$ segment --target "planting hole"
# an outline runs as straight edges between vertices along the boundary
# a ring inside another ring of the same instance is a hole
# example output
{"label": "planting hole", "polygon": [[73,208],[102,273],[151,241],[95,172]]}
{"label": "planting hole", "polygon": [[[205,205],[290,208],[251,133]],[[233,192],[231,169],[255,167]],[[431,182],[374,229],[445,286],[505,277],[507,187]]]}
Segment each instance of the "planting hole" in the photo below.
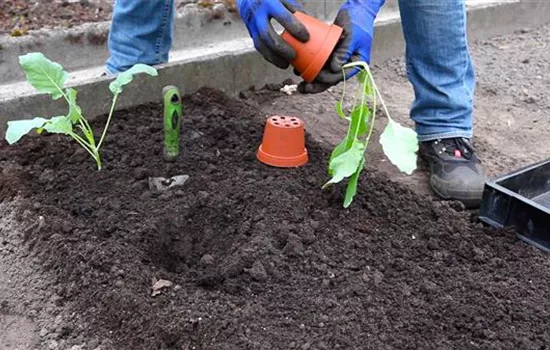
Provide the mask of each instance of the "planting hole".
{"label": "planting hole", "polygon": [[277,122],[273,123],[276,125],[280,125],[281,124]]}
{"label": "planting hole", "polygon": [[285,124],[285,127],[291,127],[291,125],[289,124]]}
{"label": "planting hole", "polygon": [[284,120],[287,118],[283,116],[280,118]]}
{"label": "planting hole", "polygon": [[299,124],[300,123],[295,122],[292,124],[298,126]]}
{"label": "planting hole", "polygon": [[297,121],[296,118],[291,118],[291,119],[292,122],[296,122]]}

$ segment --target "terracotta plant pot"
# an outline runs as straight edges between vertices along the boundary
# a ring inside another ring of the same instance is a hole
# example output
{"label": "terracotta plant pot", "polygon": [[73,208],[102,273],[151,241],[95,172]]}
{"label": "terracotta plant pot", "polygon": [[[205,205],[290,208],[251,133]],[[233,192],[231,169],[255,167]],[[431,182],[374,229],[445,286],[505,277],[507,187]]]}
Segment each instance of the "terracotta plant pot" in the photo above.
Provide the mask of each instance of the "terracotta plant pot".
{"label": "terracotta plant pot", "polygon": [[267,119],[262,142],[258,150],[257,155],[258,160],[265,164],[277,167],[296,167],[304,165],[308,162],[308,154],[305,145],[305,135],[304,124],[298,117],[280,116],[272,116]]}
{"label": "terracotta plant pot", "polygon": [[337,44],[343,32],[342,28],[334,24],[330,25],[320,20],[297,11],[294,15],[305,25],[310,35],[310,39],[305,43],[301,42],[285,30],[281,37],[292,47],[296,50],[297,54],[296,59],[291,63],[296,70],[301,73],[301,77],[307,82],[312,82],[317,76],[329,58]]}

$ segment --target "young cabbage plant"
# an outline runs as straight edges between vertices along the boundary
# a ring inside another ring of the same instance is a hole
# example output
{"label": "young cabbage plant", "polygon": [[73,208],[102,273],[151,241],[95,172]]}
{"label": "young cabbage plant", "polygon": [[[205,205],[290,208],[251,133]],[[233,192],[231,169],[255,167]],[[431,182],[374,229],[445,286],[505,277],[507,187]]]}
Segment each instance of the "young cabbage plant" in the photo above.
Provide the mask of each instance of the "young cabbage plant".
{"label": "young cabbage plant", "polygon": [[83,115],[81,109],[77,103],[77,90],[64,87],[68,79],[68,74],[60,64],[51,61],[41,53],[30,53],[19,57],[20,63],[25,73],[27,81],[40,93],[49,94],[55,101],[63,97],[69,107],[67,115],[49,118],[37,117],[33,119],[12,121],[8,122],[8,128],[6,132],[6,140],[11,145],[36,128],[38,133],[48,132],[68,135],[87,151],[95,161],[99,171],[102,167],[100,149],[103,143],[114,112],[118,97],[122,93],[123,87],[131,82],[136,74],[143,73],[153,76],[157,76],[157,70],[144,64],[137,64],[125,72],[119,74],[109,87],[113,95],[113,99],[107,120],[98,142],[90,124]]}
{"label": "young cabbage plant", "polygon": [[350,206],[357,192],[358,180],[366,162],[366,152],[373,132],[377,108],[377,97],[379,98],[384,112],[387,116],[388,122],[385,129],[381,135],[379,141],[387,158],[400,170],[409,175],[416,169],[418,145],[416,132],[399,124],[391,118],[383,99],[375,83],[370,68],[366,62],[352,62],[344,66],[344,78],[348,69],[359,69],[358,78],[360,84],[355,94],[348,115],[344,110],[344,105],[346,94],[346,83],[344,79],[344,89],[341,100],[336,103],[336,111],[339,116],[349,122],[348,130],[345,138],[335,148],[330,156],[328,171],[331,178],[322,188],[338,183],[345,179],[349,179],[343,206],[346,208]]}

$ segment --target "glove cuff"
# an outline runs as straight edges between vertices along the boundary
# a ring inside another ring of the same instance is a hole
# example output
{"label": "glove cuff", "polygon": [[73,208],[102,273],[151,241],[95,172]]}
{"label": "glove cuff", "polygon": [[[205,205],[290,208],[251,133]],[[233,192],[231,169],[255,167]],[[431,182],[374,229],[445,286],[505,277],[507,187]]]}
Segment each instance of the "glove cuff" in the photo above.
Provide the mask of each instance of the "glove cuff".
{"label": "glove cuff", "polygon": [[385,4],[385,0],[348,0],[343,3],[340,9],[351,9],[359,7],[365,9],[373,18],[376,18],[381,8]]}

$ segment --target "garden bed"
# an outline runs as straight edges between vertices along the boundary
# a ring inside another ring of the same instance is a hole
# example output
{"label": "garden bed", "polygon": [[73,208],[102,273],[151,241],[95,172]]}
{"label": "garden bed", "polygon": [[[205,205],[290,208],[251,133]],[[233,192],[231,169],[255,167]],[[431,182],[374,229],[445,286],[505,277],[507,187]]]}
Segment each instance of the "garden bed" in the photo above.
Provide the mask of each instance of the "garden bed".
{"label": "garden bed", "polygon": [[[73,1],[65,0],[2,0],[0,7],[0,34],[8,34],[14,36],[26,35],[31,30],[35,30],[47,28],[69,28],[80,24],[87,23],[107,21],[111,19],[113,7],[113,0],[77,0]],[[188,4],[196,3],[200,8],[210,8],[219,1],[209,0],[176,0],[176,5],[177,9],[181,9]],[[231,11],[235,11],[235,4],[234,0],[222,0],[221,2]]]}
{"label": "garden bed", "polygon": [[50,0],[3,0],[0,6],[0,34],[5,33],[14,36],[18,36],[25,35],[28,31],[46,28],[70,27],[84,23],[104,21],[110,19],[112,10],[112,1],[108,0],[78,1],[74,2]]}
{"label": "garden bed", "polygon": [[[404,349],[546,349],[550,342],[550,300],[544,296],[550,292],[550,262],[542,252],[518,242],[512,232],[486,229],[457,203],[442,203],[416,193],[372,170],[363,175],[358,195],[350,210],[342,209],[343,185],[324,192],[320,188],[327,179],[326,164],[330,151],[309,138],[310,164],[298,169],[277,169],[264,166],[254,158],[266,117],[250,104],[229,98],[214,90],[204,89],[186,99],[181,158],[173,164],[162,161],[162,105],[152,104],[117,113],[104,148],[104,170],[97,172],[90,157],[75,144],[60,135],[26,139],[14,146],[0,142],[0,197],[3,204],[17,204],[17,221],[25,227],[24,252],[18,259],[33,261],[42,266],[32,274],[50,278],[41,297],[26,302],[30,318],[52,314],[51,326],[45,326],[43,337],[51,334],[57,343],[92,349],[102,342],[102,349]],[[158,195],[148,190],[148,176],[172,176],[181,174],[191,176],[183,187]],[[152,286],[158,278],[174,283],[152,297]],[[17,308],[14,300],[0,300],[4,315]],[[40,308],[46,300],[54,300],[54,309]]]}

